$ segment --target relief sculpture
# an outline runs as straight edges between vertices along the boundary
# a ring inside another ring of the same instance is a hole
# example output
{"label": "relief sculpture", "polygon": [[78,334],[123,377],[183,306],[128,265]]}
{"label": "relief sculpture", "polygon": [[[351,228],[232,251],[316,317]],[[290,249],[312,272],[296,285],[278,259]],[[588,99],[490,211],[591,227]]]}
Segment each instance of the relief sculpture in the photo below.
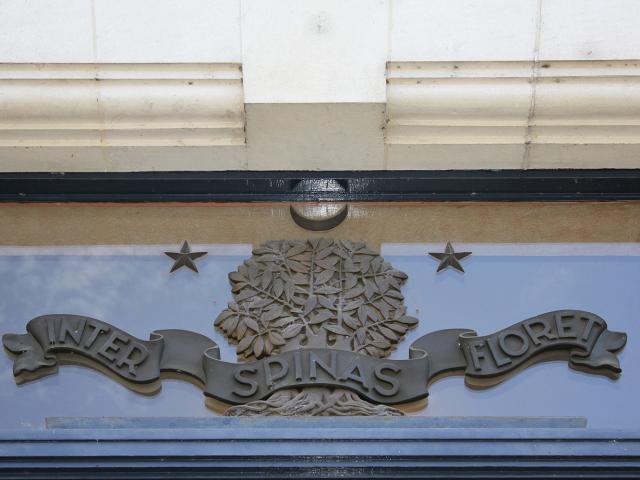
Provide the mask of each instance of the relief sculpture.
{"label": "relief sculpture", "polygon": [[[374,251],[369,250],[364,242],[338,241],[322,238],[305,241],[270,241],[254,251],[254,256],[229,275],[235,300],[218,317],[215,324],[232,341],[237,342],[237,354],[245,359],[258,359],[283,352],[306,348],[318,348],[348,351],[377,358],[385,358],[408,331],[418,323],[418,319],[407,315],[400,289],[408,276],[395,269]],[[225,414],[236,415],[401,415],[397,409],[367,402],[346,388],[313,387],[275,392],[270,398],[231,408]],[[336,379],[362,375],[356,367],[353,372],[335,372]]]}
{"label": "relief sculpture", "polygon": [[502,381],[519,370],[549,357],[565,359],[572,368],[616,378],[622,371],[616,354],[626,343],[626,334],[608,330],[605,320],[590,312],[567,309],[544,313],[516,323],[498,332],[480,336],[472,329],[454,328],[426,333],[409,346],[409,359],[388,359],[393,349],[419,321],[408,314],[401,290],[408,278],[360,241],[313,239],[304,241],[273,240],[262,245],[229,276],[233,299],[215,320],[215,326],[236,348],[239,362],[221,361],[218,345],[209,337],[187,330],[160,330],[151,332],[149,340],[141,340],[103,321],[78,315],[58,314],[39,316],[26,323],[27,334],[5,333],[2,338],[5,349],[14,357],[13,374],[18,383],[31,381],[56,372],[59,363],[73,363],[91,366],[119,379],[133,390],[157,394],[163,374],[179,375],[199,384],[205,396],[226,406],[225,416],[276,415],[280,416],[403,415],[401,406],[427,398],[429,384],[445,374],[464,375],[467,385],[485,388]]}

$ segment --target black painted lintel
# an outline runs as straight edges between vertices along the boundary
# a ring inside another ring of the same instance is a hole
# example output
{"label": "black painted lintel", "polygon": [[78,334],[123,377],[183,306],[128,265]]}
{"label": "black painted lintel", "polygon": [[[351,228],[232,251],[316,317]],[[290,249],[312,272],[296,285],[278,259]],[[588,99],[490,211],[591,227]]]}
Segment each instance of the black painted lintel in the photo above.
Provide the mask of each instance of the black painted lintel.
{"label": "black painted lintel", "polygon": [[[640,200],[640,169],[624,170],[513,170],[399,171],[262,171],[90,173],[0,173],[0,202],[135,202],[202,201],[223,202],[308,201],[323,200],[346,201],[462,201],[478,200],[491,201]],[[336,179],[345,192],[323,191],[322,186],[325,179]],[[313,180],[303,191],[295,188],[301,180]]]}

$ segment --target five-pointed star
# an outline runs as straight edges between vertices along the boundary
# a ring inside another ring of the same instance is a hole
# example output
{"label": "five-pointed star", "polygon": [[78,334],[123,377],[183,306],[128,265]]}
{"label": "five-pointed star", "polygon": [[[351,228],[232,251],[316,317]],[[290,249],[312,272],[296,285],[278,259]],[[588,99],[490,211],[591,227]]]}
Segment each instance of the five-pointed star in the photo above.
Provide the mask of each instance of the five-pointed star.
{"label": "five-pointed star", "polygon": [[453,248],[450,242],[448,242],[445,248],[445,252],[441,253],[433,252],[429,252],[429,255],[441,261],[439,265],[438,264],[437,273],[449,267],[452,267],[464,273],[464,270],[459,261],[460,260],[472,254],[469,252],[460,252],[456,253]]}
{"label": "five-pointed star", "polygon": [[185,240],[179,252],[163,252],[168,256],[175,260],[170,272],[171,273],[184,266],[198,273],[197,268],[193,260],[194,260],[207,254],[207,252],[191,252],[191,248],[186,240]]}

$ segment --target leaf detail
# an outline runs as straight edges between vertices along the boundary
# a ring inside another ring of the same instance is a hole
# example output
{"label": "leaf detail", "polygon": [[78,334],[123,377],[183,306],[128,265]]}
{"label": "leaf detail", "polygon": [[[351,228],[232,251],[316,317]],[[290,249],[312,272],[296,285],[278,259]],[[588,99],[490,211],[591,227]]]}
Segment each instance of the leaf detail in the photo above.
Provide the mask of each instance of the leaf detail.
{"label": "leaf detail", "polygon": [[325,296],[319,295],[318,298],[319,303],[325,308],[333,310],[335,310],[335,308],[334,304],[329,298]]}
{"label": "leaf detail", "polygon": [[302,244],[292,246],[287,252],[286,255],[288,257],[292,257],[299,254],[303,252],[307,249],[306,245],[304,243],[300,243]]}
{"label": "leaf detail", "polygon": [[254,290],[248,289],[244,290],[242,290],[235,298],[236,302],[240,302],[247,299],[255,296],[258,295],[258,292]]}
{"label": "leaf detail", "polygon": [[302,314],[304,316],[308,315],[318,304],[318,297],[314,295],[310,295],[304,304],[304,306]]}
{"label": "leaf detail", "polygon": [[365,289],[364,287],[355,287],[354,289],[348,290],[343,294],[343,298],[348,299],[350,299],[358,296],[364,293]]}
{"label": "leaf detail", "polygon": [[246,337],[245,337],[238,343],[237,350],[238,353],[241,353],[248,349],[251,345],[253,341],[256,337],[255,335],[251,335]]}
{"label": "leaf detail", "polygon": [[387,327],[395,332],[402,334],[406,332],[408,327],[402,324],[390,322],[386,324]]}
{"label": "leaf detail", "polygon": [[258,336],[255,341],[253,345],[253,353],[256,358],[260,358],[264,350],[265,344],[264,339],[260,336]]}
{"label": "leaf detail", "polygon": [[322,323],[333,317],[333,313],[327,310],[323,310],[313,317],[308,323],[314,325]]}
{"label": "leaf detail", "polygon": [[324,328],[329,331],[336,334],[348,336],[349,334],[344,328],[337,325],[330,324],[326,324],[325,326],[324,324]]}
{"label": "leaf detail", "polygon": [[379,326],[378,328],[382,335],[383,335],[388,339],[395,342],[398,338],[398,335],[392,330],[383,326]]}
{"label": "leaf detail", "polygon": [[255,332],[259,332],[260,328],[258,324],[254,319],[247,317],[248,318],[244,318],[244,322],[247,326],[249,328]]}
{"label": "leaf detail", "polygon": [[325,286],[320,287],[315,289],[315,292],[319,294],[326,294],[324,295],[336,294],[340,292],[342,290],[339,288],[325,285]]}
{"label": "leaf detail", "polygon": [[296,324],[292,325],[289,325],[283,332],[283,338],[288,339],[292,338],[299,334],[302,329],[303,325],[301,324]]}
{"label": "leaf detail", "polygon": [[282,294],[284,290],[284,283],[282,279],[280,278],[276,278],[273,283],[273,292],[276,297],[280,297]]}
{"label": "leaf detail", "polygon": [[229,338],[238,342],[237,349],[239,356],[259,358],[280,353],[283,348],[289,350],[303,347],[350,349],[357,352],[380,357],[388,355],[390,351],[419,320],[407,315],[401,288],[407,278],[405,274],[396,270],[361,241],[335,241],[324,237],[302,241],[281,240],[269,241],[253,250],[253,256],[241,264],[236,271],[228,274],[234,301],[215,318],[214,325]]}
{"label": "leaf detail", "polygon": [[343,323],[347,325],[349,327],[354,330],[358,329],[361,324],[361,322],[353,317],[347,314],[343,314],[342,319]]}
{"label": "leaf detail", "polygon": [[234,312],[228,309],[224,309],[218,316],[214,322],[214,325],[219,326],[223,321],[229,317],[234,314]]}
{"label": "leaf detail", "polygon": [[334,275],[334,272],[331,270],[326,270],[315,276],[314,283],[316,285],[321,285],[325,283],[331,279]]}
{"label": "leaf detail", "polygon": [[418,323],[418,319],[414,317],[408,316],[404,316],[397,320],[407,325],[415,325]]}
{"label": "leaf detail", "polygon": [[233,282],[247,282],[247,281],[243,275],[242,275],[238,272],[231,272],[229,275],[229,279]]}
{"label": "leaf detail", "polygon": [[273,345],[278,346],[280,346],[286,344],[286,341],[283,336],[279,333],[274,331],[270,331],[272,332],[269,332],[269,339]]}
{"label": "leaf detail", "polygon": [[281,305],[276,305],[275,307],[265,312],[262,318],[265,322],[269,322],[277,318],[282,315],[283,311],[283,306]]}

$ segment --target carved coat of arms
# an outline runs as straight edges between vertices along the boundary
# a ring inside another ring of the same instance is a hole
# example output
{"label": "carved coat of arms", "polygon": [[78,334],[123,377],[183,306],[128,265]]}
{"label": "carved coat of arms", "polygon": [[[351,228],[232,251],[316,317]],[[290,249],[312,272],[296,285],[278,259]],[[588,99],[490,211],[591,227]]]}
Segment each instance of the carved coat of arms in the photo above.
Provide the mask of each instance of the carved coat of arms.
{"label": "carved coat of arms", "polygon": [[19,384],[55,372],[61,356],[66,362],[86,364],[88,360],[100,368],[108,369],[134,390],[159,385],[161,372],[179,373],[199,382],[205,395],[229,405],[225,415],[403,415],[398,406],[426,398],[428,383],[443,374],[464,374],[467,382],[484,386],[495,384],[522,367],[544,358],[546,352],[562,353],[572,367],[616,377],[621,371],[616,353],[626,344],[626,334],[608,330],[605,321],[593,313],[577,310],[561,310],[542,314],[483,337],[464,327],[431,332],[412,342],[408,358],[403,360],[388,359],[389,354],[419,320],[408,315],[401,289],[408,278],[362,242],[313,239],[304,241],[271,241],[253,250],[253,255],[229,275],[234,300],[216,318],[215,325],[236,346],[240,363],[222,362],[217,344],[209,338],[187,330],[161,330],[151,333],[149,340],[142,340],[100,320],[77,315],[57,314],[37,317],[27,323],[27,334],[3,334],[3,346],[16,357],[13,372]]}

